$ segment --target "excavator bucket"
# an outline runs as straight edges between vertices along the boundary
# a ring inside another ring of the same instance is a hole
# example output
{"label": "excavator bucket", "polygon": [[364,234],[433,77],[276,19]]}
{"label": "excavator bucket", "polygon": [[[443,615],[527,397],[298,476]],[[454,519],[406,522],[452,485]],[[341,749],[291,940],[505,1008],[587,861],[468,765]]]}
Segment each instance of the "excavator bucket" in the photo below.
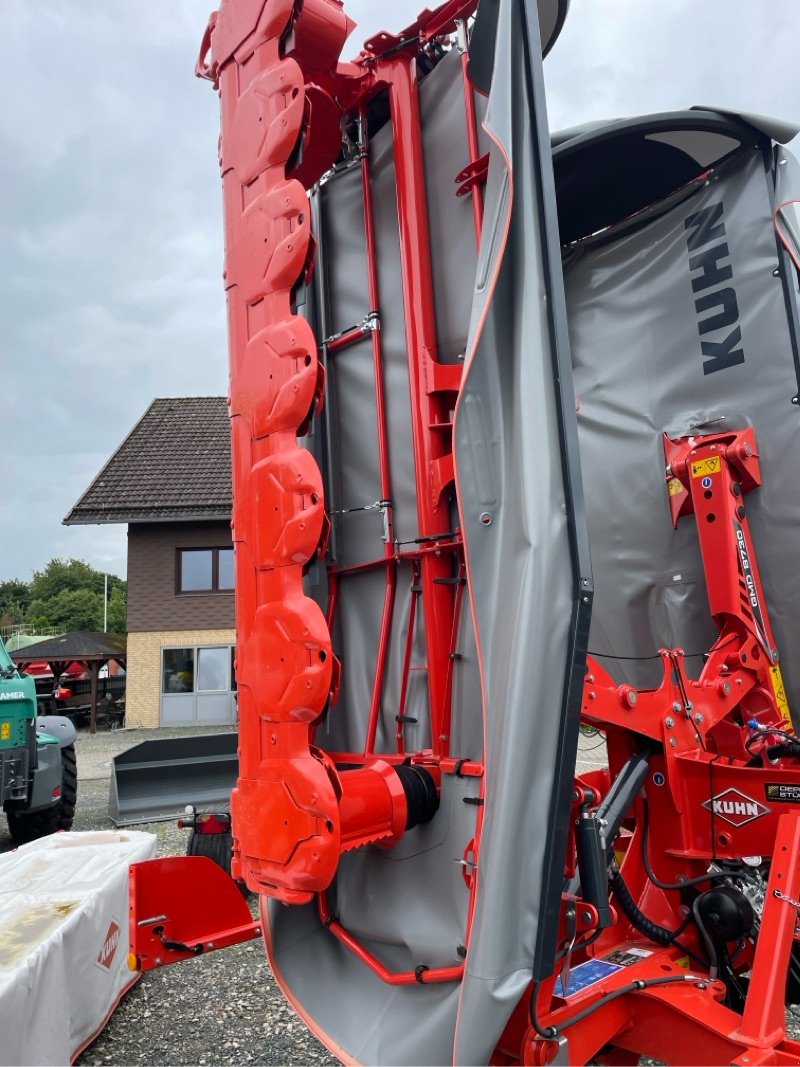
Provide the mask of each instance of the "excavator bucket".
{"label": "excavator bucket", "polygon": [[108,812],[111,819],[117,826],[168,820],[183,814],[187,805],[191,804],[199,811],[229,807],[231,793],[238,774],[237,733],[221,733],[150,740],[140,743],[113,758]]}

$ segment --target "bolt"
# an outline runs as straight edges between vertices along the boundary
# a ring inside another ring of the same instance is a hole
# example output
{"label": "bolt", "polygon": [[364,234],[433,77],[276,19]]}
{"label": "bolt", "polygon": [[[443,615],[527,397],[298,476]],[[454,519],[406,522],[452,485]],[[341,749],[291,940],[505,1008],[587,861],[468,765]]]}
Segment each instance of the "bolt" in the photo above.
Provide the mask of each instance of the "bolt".
{"label": "bolt", "polygon": [[680,703],[676,701],[672,705],[672,710],[677,713],[681,711],[682,707]]}
{"label": "bolt", "polygon": [[665,725],[669,728],[671,729],[674,725],[674,720],[671,716],[667,716],[665,720]]}
{"label": "bolt", "polygon": [[695,723],[700,724],[704,721],[704,717],[702,713],[699,713],[695,714],[694,719]]}
{"label": "bolt", "polygon": [[671,739],[670,737],[670,746],[674,748],[675,747],[677,746],[677,742],[676,738],[672,737]]}
{"label": "bolt", "polygon": [[581,921],[588,925],[592,920],[592,915],[590,911],[586,910],[581,913]]}
{"label": "bolt", "polygon": [[623,707],[631,709],[636,706],[638,698],[638,693],[632,686],[626,685],[620,685],[617,690],[617,694]]}
{"label": "bolt", "polygon": [[772,662],[777,665],[779,662],[779,653],[777,649],[772,651],[771,656]]}

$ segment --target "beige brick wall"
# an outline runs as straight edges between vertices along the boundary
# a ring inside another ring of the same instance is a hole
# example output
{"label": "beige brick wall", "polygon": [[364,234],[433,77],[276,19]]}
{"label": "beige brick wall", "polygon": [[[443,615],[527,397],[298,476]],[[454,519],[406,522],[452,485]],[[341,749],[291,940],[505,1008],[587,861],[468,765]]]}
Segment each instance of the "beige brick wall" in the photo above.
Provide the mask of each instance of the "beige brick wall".
{"label": "beige brick wall", "polygon": [[191,630],[129,633],[127,643],[126,726],[156,727],[160,725],[161,670],[161,651],[163,647],[204,644],[235,644],[235,629],[218,629],[213,630]]}

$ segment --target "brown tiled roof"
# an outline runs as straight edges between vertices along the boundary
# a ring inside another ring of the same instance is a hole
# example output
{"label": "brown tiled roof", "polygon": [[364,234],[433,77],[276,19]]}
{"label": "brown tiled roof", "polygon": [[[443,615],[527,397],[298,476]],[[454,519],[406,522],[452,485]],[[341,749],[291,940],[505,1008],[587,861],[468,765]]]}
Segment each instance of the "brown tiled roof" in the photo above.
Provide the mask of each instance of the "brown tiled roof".
{"label": "brown tiled roof", "polygon": [[64,519],[64,525],[225,519],[231,515],[230,432],[225,397],[157,398]]}
{"label": "brown tiled roof", "polygon": [[73,631],[59,636],[44,639],[10,654],[15,662],[25,664],[32,662],[47,661],[69,662],[74,660],[81,661],[112,658],[125,658],[127,643],[126,636],[112,633],[85,631]]}

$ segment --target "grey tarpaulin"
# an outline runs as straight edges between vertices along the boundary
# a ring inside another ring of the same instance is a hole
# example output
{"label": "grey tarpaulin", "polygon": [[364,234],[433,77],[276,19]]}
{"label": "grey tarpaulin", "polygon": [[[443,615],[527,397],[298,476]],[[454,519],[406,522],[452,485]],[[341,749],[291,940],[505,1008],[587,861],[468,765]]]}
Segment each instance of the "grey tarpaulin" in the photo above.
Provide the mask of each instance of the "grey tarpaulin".
{"label": "grey tarpaulin", "polygon": [[[755,426],[758,435],[764,484],[746,500],[769,610],[783,658],[784,678],[795,714],[800,707],[800,677],[789,653],[800,643],[800,574],[797,563],[800,517],[800,418],[793,320],[796,316],[796,276],[776,237],[771,216],[779,203],[798,196],[797,174],[788,157],[751,128],[749,138],[710,175],[684,187],[677,203],[648,221],[646,213],[576,244],[564,261],[583,468],[596,590],[589,650],[600,655],[643,658],[606,663],[617,678],[648,686],[659,682],[660,665],[653,657],[661,646],[682,646],[689,655],[688,670],[696,677],[717,631],[710,619],[695,524],[691,516],[672,529],[664,476],[663,432],[678,436],[713,428]],[[593,161],[609,142],[609,130],[597,128],[584,139],[574,160],[575,172],[586,175],[578,195],[593,196]],[[717,219],[717,235],[701,248],[688,248],[694,220],[711,210]],[[725,286],[731,322],[714,330],[712,296]],[[694,257],[705,247],[726,279],[710,285]],[[625,174],[626,150],[617,152],[617,173]],[[724,352],[728,337],[731,356],[715,360],[708,351]],[[702,347],[705,341],[723,345],[717,350]],[[644,187],[649,177],[640,171],[638,186]]]}
{"label": "grey tarpaulin", "polygon": [[[530,122],[520,51],[520,4],[503,2],[495,38],[504,62],[497,64],[490,106],[493,135],[511,156],[525,158],[513,207],[503,154],[493,147],[479,288],[470,324],[477,261],[471,205],[455,195],[454,176],[468,158],[459,57],[451,52],[423,81],[420,88],[440,359],[456,363],[469,352],[464,394],[456,421],[456,460],[484,668],[481,681],[471,612],[462,615],[454,690],[451,752],[488,761],[486,813],[489,830],[464,984],[390,987],[381,981],[321,926],[314,907],[269,906],[270,952],[289,997],[343,1058],[376,1064],[487,1062],[510,1012],[529,981],[536,937],[546,838],[533,830],[547,820],[558,745],[572,583],[545,304],[543,298]],[[330,899],[337,916],[379,959],[394,970],[458,964],[466,937],[469,896],[459,863],[476,830],[477,808],[462,801],[478,793],[479,781],[445,775],[440,809],[432,823],[412,829],[393,850],[366,848],[343,856]],[[382,523],[377,510],[353,511],[380,498],[370,342],[328,354],[328,437],[308,442],[323,463],[332,515],[335,560],[353,564],[380,554]],[[390,400],[390,452],[397,537],[417,537],[391,137],[385,126],[371,137],[385,379]],[[321,259],[310,311],[321,333],[331,336],[367,315],[360,175],[356,168],[338,173],[321,187],[314,207]],[[344,663],[341,696],[316,737],[325,748],[345,750],[364,736],[384,589],[382,575],[371,573],[343,579],[334,644]],[[412,577],[401,570],[377,747],[392,743]],[[430,736],[425,673],[416,673],[410,713],[418,720],[408,746],[424,747]],[[511,216],[513,256],[497,278]],[[425,662],[420,623],[412,662]],[[491,528],[479,521],[486,509],[494,516]],[[535,426],[537,448],[528,447]]]}
{"label": "grey tarpaulin", "polygon": [[[458,57],[452,52],[422,81],[421,94],[440,355],[449,362],[466,353],[466,372],[455,423],[459,507],[467,545],[472,612],[462,619],[454,687],[452,751],[486,760],[485,816],[474,917],[462,985],[386,986],[323,928],[314,909],[268,904],[270,954],[295,1005],[345,1060],[376,1064],[485,1063],[530,978],[538,942],[547,862],[545,829],[555,817],[552,794],[559,758],[564,761],[562,705],[574,587],[547,310],[559,296],[546,293],[535,155],[520,42],[521,4],[501,2],[497,26],[498,56],[485,123],[493,138],[481,254],[476,263],[470,205],[453,197],[453,178],[467,157]],[[793,560],[800,506],[795,365],[788,317],[797,289],[772,227],[772,208],[799,195],[793,167],[772,156],[761,126],[747,145],[717,128],[719,164],[708,177],[660,193],[658,208],[593,234],[564,251],[579,430],[597,591],[591,649],[615,657],[652,655],[661,644],[682,643],[689,652],[704,651],[712,638],[692,520],[672,531],[665,493],[661,433],[752,422],[759,431],[766,483],[748,502],[768,598],[781,647],[797,647],[800,586]],[[444,776],[441,812],[391,850],[365,849],[344,855],[330,898],[335,913],[389,968],[453,965],[466,938],[468,895],[458,864],[475,829],[477,781]],[[328,356],[328,422],[309,441],[325,472],[335,561],[357,563],[381,551],[382,517],[372,505],[379,497],[371,348],[367,342]],[[391,407],[390,444],[397,537],[417,535],[390,130],[386,126],[371,137],[384,362]],[[320,259],[310,312],[323,336],[347,329],[368,314],[360,178],[357,168],[336,173],[314,197]],[[364,574],[344,579],[334,644],[345,664],[341,697],[316,737],[325,748],[346,750],[364,736],[383,595],[382,575]],[[706,374],[686,240],[686,217],[722,201],[744,361]],[[377,748],[391,741],[410,600],[411,574],[401,573]],[[417,722],[408,747],[423,747],[431,733],[422,671],[409,698]],[[649,680],[649,661],[611,663],[619,679]],[[600,126],[580,132],[589,176],[600,140]],[[312,567],[308,590],[324,602],[324,574]],[[413,652],[415,665],[425,657],[421,619]],[[675,147],[661,126],[654,144]],[[618,166],[625,167],[630,144],[622,141]],[[711,163],[695,141],[699,170]],[[575,152],[575,132],[557,142]],[[796,704],[798,680],[785,670]],[[774,205],[775,175],[783,183]]]}
{"label": "grey tarpaulin", "polygon": [[[570,657],[570,624],[578,577],[571,555],[564,468],[553,357],[553,321],[563,309],[560,284],[548,287],[540,180],[550,161],[539,161],[533,102],[524,46],[525,29],[521,4],[502,6],[497,30],[497,52],[486,124],[493,140],[483,235],[477,273],[466,373],[456,412],[457,485],[465,531],[472,602],[482,670],[485,717],[486,804],[478,873],[478,891],[456,1030],[455,1063],[485,1064],[530,981],[537,942],[548,932],[540,928],[548,860],[546,848],[548,827],[569,812],[554,810],[552,795],[565,733],[563,688]],[[570,784],[576,755],[574,734],[568,754]],[[570,504],[582,523],[579,485]],[[561,385],[569,390],[569,368],[562,368]],[[563,851],[554,864],[563,870]]]}
{"label": "grey tarpaulin", "polygon": [[[419,964],[450,966],[461,962],[457,947],[464,945],[469,895],[458,862],[475,833],[476,807],[462,802],[479,791],[478,780],[445,776],[441,807],[433,822],[412,829],[393,850],[370,848],[344,854],[330,898],[339,918],[386,966],[403,971]],[[393,987],[383,983],[321,926],[314,907],[270,906],[271,953],[288,993],[300,1011],[337,1046],[343,1058],[370,1064],[451,1063],[459,984]],[[459,56],[453,51],[420,83],[440,359],[456,363],[466,350],[476,257],[472,210],[468,198],[456,198],[454,178],[468,157]],[[319,458],[325,476],[335,562],[354,564],[382,554],[382,522],[379,510],[347,510],[373,504],[380,498],[372,351],[370,339],[327,356],[327,431],[318,424],[307,443]],[[404,542],[418,536],[409,408],[409,393],[391,132],[386,125],[371,136],[370,150],[376,218],[381,334],[389,411],[389,442],[396,537]],[[328,337],[362,320],[368,312],[361,178],[358,166],[332,176],[315,195],[314,209],[320,256],[309,311],[318,333]],[[316,742],[330,751],[362,746],[370,700],[385,585],[382,573],[363,573],[342,579],[333,646],[344,662],[340,698],[317,732]],[[454,672],[452,750],[465,757],[482,759],[483,736],[481,694],[471,615],[463,611],[458,644],[461,657]],[[411,568],[400,568],[388,667],[376,745],[377,750],[393,746],[412,585]],[[408,749],[422,749],[431,743],[425,671],[412,671],[406,713],[419,721],[406,727]],[[425,664],[424,621],[418,617],[411,665]],[[314,567],[309,574],[309,593],[324,603],[324,567]]]}

